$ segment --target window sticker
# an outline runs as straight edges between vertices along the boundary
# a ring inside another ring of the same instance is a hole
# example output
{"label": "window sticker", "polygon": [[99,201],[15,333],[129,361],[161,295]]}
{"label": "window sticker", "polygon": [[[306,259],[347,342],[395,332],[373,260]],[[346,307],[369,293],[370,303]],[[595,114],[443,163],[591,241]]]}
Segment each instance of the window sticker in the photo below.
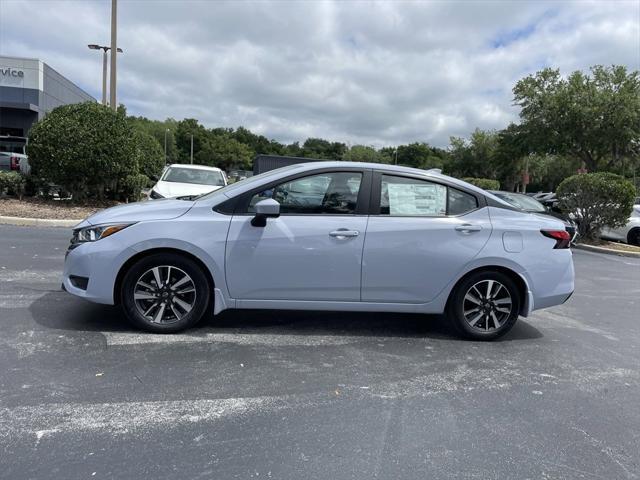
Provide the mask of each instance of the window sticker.
{"label": "window sticker", "polygon": [[391,184],[387,184],[389,200],[389,211],[390,215],[414,215],[437,216],[446,214],[446,187],[435,184]]}

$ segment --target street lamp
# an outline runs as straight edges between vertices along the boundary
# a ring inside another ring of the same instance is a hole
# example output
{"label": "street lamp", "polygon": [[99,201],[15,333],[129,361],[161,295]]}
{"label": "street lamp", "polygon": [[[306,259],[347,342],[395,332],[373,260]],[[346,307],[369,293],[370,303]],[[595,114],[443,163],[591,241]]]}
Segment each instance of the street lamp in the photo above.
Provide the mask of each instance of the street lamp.
{"label": "street lamp", "polygon": [[[107,106],[107,53],[111,48],[107,46],[103,46],[96,44],[89,44],[87,48],[94,50],[103,50],[103,74],[102,97],[102,101],[103,105]],[[121,48],[117,48],[117,53],[123,53],[123,50]]]}

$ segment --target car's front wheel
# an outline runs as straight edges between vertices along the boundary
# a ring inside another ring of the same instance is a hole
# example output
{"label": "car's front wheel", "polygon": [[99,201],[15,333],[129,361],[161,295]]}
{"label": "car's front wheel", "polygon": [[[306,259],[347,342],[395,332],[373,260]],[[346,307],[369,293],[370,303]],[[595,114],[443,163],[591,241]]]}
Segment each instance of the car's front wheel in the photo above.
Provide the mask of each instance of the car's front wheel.
{"label": "car's front wheel", "polygon": [[514,325],[518,318],[520,309],[521,299],[516,285],[510,277],[498,271],[482,271],[471,274],[457,285],[450,299],[447,310],[448,318],[459,333],[468,338],[478,340],[493,340],[506,334]]}
{"label": "car's front wheel", "polygon": [[207,309],[210,299],[210,287],[205,274],[197,263],[186,257],[171,253],[157,253],[140,259],[129,268],[124,277],[121,290],[121,303],[127,317],[137,327],[156,333],[174,333],[195,325],[202,317]]}

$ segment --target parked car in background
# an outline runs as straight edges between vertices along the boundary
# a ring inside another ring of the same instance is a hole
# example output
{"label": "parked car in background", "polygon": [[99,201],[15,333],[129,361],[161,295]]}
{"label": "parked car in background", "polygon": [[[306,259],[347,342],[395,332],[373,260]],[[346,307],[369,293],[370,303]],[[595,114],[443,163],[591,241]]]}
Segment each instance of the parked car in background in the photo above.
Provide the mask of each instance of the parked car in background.
{"label": "parked car in background", "polygon": [[[489,191],[494,195],[521,210],[531,213],[550,216],[554,217],[564,222],[566,231],[570,234],[572,243],[575,240],[578,229],[575,221],[568,215],[562,212],[556,205],[550,206],[546,206],[531,196],[519,193],[503,191]],[[547,199],[550,199],[549,194],[545,194]]]}
{"label": "parked car in background", "polygon": [[27,155],[18,153],[10,152],[0,152],[0,171],[15,171],[26,175],[30,174],[31,168],[29,164]]}
{"label": "parked car in background", "polygon": [[632,212],[626,225],[622,227],[613,229],[607,228],[606,227],[602,229],[600,236],[604,239],[620,241],[633,245],[640,246],[640,197],[636,197]]}
{"label": "parked car in background", "polygon": [[566,302],[574,290],[574,274],[570,238],[562,222],[550,216],[529,214],[466,182],[432,172],[399,166],[352,162],[319,162],[293,165],[254,176],[192,200],[167,200],[123,205],[98,212],[76,226],[65,262],[63,286],[69,293],[97,303],[121,304],[132,324],[152,332],[171,333],[193,326],[206,314],[232,308],[435,313],[446,312],[452,325],[466,337],[490,341],[510,331],[520,315]]}
{"label": "parked car in background", "polygon": [[165,168],[165,169],[157,182],[149,192],[149,199],[170,198],[196,196],[212,192],[227,185],[227,177],[220,168],[199,165],[183,164],[173,164]]}

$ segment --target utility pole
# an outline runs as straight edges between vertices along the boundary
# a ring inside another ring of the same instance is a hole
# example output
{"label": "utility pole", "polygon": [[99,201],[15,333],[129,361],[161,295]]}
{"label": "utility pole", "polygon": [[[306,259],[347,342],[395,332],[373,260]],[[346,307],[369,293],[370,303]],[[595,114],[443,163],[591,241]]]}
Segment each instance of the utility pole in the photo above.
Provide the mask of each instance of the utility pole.
{"label": "utility pole", "polygon": [[165,164],[169,163],[168,162],[167,155],[167,134],[170,130],[171,129],[166,129],[164,133],[164,154]]}
{"label": "utility pole", "polygon": [[193,164],[193,134],[191,134],[190,152],[190,163]]}
{"label": "utility pole", "polygon": [[117,48],[117,0],[112,0],[111,19],[111,41],[110,48],[112,52],[110,66],[110,101],[111,107],[114,111],[117,110],[116,89],[117,89],[116,80],[117,67],[116,66],[117,54],[113,54]]}
{"label": "utility pole", "polygon": [[106,106],[107,104],[107,50],[103,48],[103,58],[102,93],[102,104]]}

